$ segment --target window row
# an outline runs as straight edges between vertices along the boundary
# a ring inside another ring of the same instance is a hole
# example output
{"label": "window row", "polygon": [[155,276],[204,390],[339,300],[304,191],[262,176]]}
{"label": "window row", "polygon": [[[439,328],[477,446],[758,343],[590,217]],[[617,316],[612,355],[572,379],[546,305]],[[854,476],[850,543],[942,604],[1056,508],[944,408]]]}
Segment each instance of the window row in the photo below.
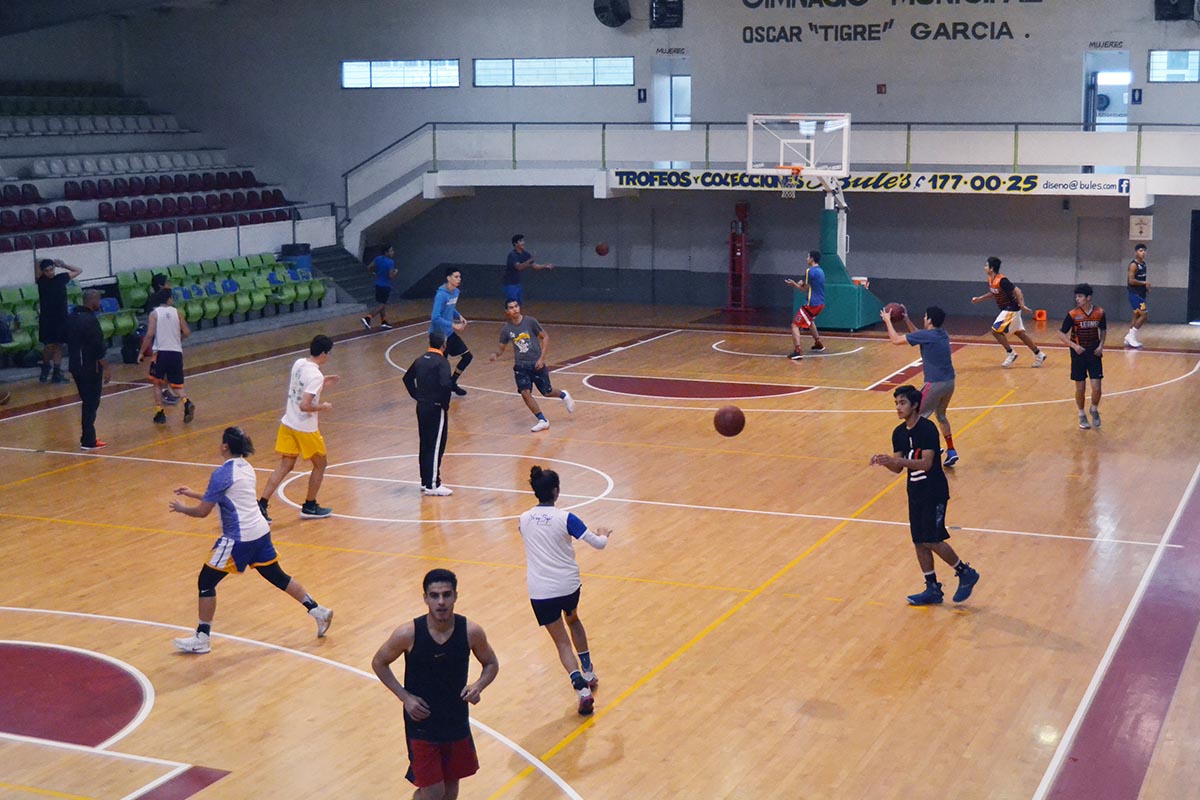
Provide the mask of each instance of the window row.
{"label": "window row", "polygon": [[[474,85],[479,87],[632,86],[634,82],[634,57],[574,57],[570,58],[474,59]],[[342,61],[342,88],[351,89],[380,88],[431,88],[460,86],[459,60],[370,61]]]}
{"label": "window row", "polygon": [[1148,82],[1200,82],[1200,50],[1151,50],[1149,57]]}

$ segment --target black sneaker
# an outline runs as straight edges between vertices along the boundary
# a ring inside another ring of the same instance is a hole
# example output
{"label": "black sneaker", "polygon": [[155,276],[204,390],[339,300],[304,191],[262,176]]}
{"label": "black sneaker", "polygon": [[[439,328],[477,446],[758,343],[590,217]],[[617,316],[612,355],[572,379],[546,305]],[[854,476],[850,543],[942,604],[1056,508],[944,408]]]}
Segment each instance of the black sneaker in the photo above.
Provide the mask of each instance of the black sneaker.
{"label": "black sneaker", "polygon": [[63,384],[70,383],[70,379],[64,376],[61,370],[55,369],[51,377],[50,382],[57,384]]}
{"label": "black sneaker", "polygon": [[454,393],[459,396],[464,396],[468,394],[467,390],[459,386],[457,380],[453,380],[452,383],[451,388]]}
{"label": "black sneaker", "polygon": [[184,423],[189,423],[194,420],[195,406],[190,400],[185,400],[184,409],[184,414],[183,419]]}
{"label": "black sneaker", "polygon": [[959,576],[959,582],[958,587],[953,597],[954,602],[961,603],[969,598],[980,577],[979,573],[967,564],[963,564],[963,572]]}
{"label": "black sneaker", "polygon": [[810,349],[814,352],[822,352],[827,348],[822,344],[813,344]]}
{"label": "black sneaker", "polygon": [[361,317],[361,321],[363,325],[367,330],[371,330],[371,323],[370,318],[366,317]]}
{"label": "black sneaker", "polygon": [[156,413],[153,418],[153,422],[156,424],[166,424],[167,420],[164,410],[160,409]]}
{"label": "black sneaker", "polygon": [[40,364],[39,383],[48,383],[51,370],[51,364],[48,362]]}
{"label": "black sneaker", "polygon": [[266,521],[271,522],[271,518],[268,514],[268,509],[269,501],[263,498],[258,498],[258,506],[262,515]]}
{"label": "black sneaker", "polygon": [[908,596],[907,600],[910,605],[919,606],[939,604],[943,603],[944,597],[941,583],[927,583],[925,590],[917,594]]}
{"label": "black sneaker", "polygon": [[382,321],[379,328],[387,330],[393,329],[393,325],[390,322]]}
{"label": "black sneaker", "polygon": [[803,354],[801,350],[794,350],[788,357],[792,360],[797,361],[803,359]]}
{"label": "black sneaker", "polygon": [[332,508],[318,506],[317,501],[307,501],[301,506],[300,514],[302,518],[316,519],[329,517],[332,513]]}

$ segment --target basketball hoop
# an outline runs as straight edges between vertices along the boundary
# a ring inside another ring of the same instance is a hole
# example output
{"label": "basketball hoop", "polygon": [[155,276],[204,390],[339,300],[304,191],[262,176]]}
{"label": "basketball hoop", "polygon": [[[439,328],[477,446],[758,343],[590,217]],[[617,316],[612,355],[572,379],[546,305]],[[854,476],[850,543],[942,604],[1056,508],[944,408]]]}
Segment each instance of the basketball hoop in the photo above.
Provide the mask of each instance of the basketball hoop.
{"label": "basketball hoop", "polygon": [[[790,165],[791,175],[784,175],[780,177],[781,195],[781,199],[795,199],[796,195],[796,191],[801,185],[801,177],[803,170],[802,166]],[[784,165],[780,165],[780,169],[786,169],[790,167]]]}

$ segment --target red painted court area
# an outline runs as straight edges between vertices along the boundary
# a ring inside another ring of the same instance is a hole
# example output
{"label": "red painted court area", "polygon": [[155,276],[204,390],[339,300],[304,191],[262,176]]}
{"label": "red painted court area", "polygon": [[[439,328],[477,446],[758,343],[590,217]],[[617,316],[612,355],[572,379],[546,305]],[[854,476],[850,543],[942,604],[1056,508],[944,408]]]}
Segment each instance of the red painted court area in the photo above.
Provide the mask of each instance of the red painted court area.
{"label": "red painted court area", "polygon": [[593,375],[586,378],[585,383],[595,389],[620,394],[667,399],[737,399],[780,396],[801,393],[814,388],[810,386],[792,386],[786,385],[712,381],[701,381],[685,379],[651,378],[631,376]]}

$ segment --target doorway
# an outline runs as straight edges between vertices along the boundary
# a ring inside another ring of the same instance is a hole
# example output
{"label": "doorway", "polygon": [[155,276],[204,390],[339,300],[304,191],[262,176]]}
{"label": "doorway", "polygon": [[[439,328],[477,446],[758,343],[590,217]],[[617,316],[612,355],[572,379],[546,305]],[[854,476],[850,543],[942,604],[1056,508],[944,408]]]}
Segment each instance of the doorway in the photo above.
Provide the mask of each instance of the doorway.
{"label": "doorway", "polygon": [[[690,130],[692,118],[691,85],[690,67],[687,56],[654,57],[652,64],[652,119],[657,130]],[[655,168],[689,168],[690,162],[655,162]]]}
{"label": "doorway", "polygon": [[[1133,75],[1129,68],[1129,52],[1124,50],[1089,51],[1085,55],[1082,117],[1084,131],[1124,131],[1128,129],[1130,90]],[[1082,172],[1121,173],[1125,168],[1097,166],[1084,166]]]}
{"label": "doorway", "polygon": [[1200,210],[1193,210],[1191,217],[1188,291],[1187,300],[1187,320],[1193,324],[1200,324]]}

